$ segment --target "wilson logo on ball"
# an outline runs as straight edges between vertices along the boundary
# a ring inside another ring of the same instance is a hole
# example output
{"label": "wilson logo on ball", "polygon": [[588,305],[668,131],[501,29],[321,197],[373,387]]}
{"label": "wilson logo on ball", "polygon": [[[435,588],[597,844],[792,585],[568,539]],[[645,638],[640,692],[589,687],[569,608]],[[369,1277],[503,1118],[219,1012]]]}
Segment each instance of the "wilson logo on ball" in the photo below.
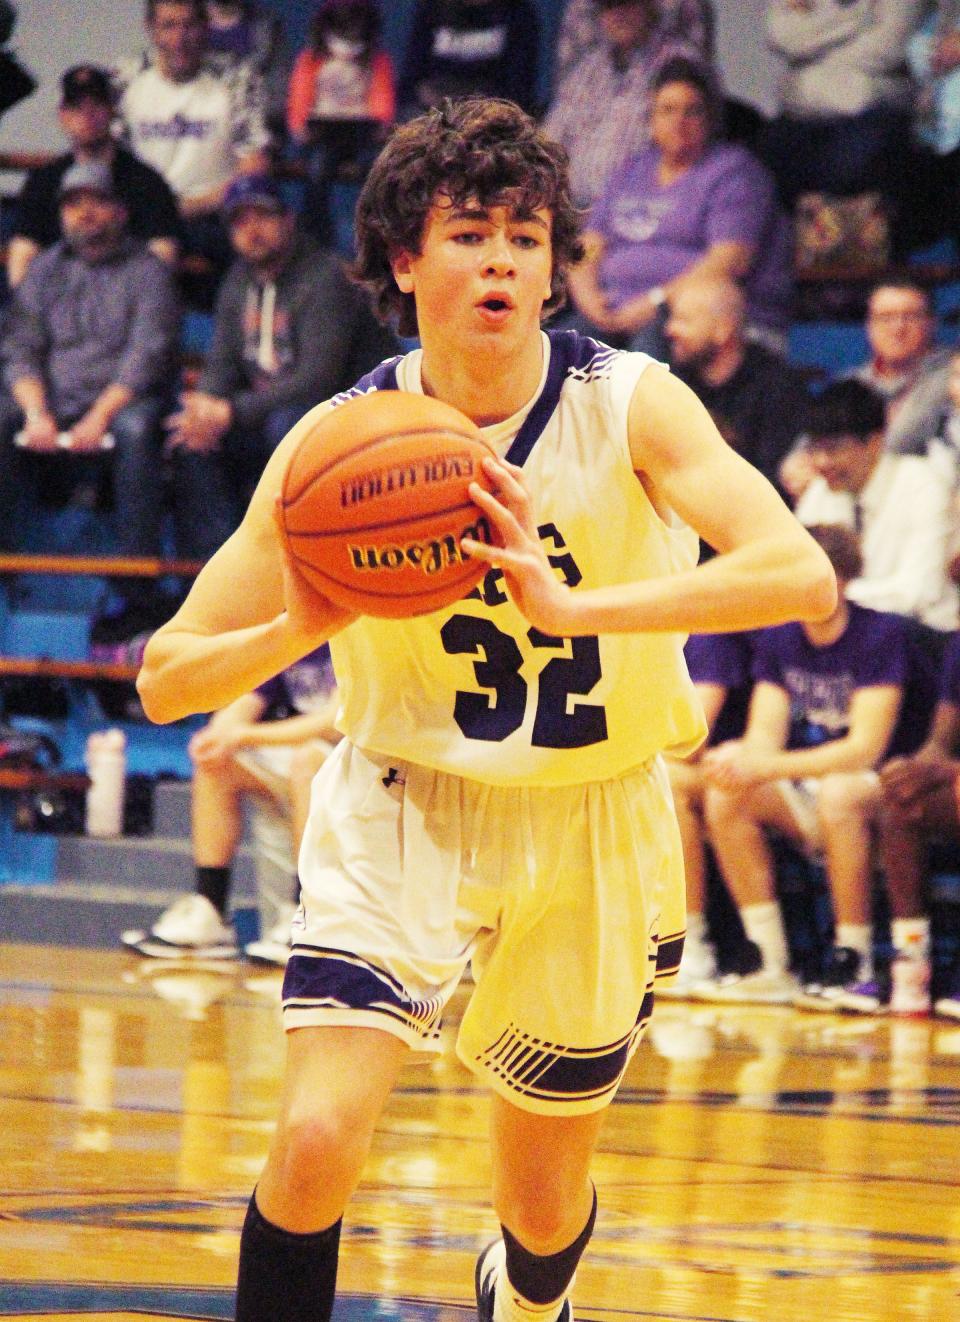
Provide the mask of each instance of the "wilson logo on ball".
{"label": "wilson logo on ball", "polygon": [[353,476],[340,484],[340,507],[347,508],[397,492],[431,484],[475,479],[476,467],[473,456],[468,453],[441,455]]}
{"label": "wilson logo on ball", "polygon": [[347,549],[354,569],[361,572],[367,571],[392,573],[413,567],[428,576],[442,572],[452,566],[466,563],[469,559],[461,549],[460,541],[464,536],[490,544],[492,540],[490,527],[486,518],[482,516],[474,522],[464,527],[458,535],[449,534],[439,538],[399,544],[367,546],[348,544]]}

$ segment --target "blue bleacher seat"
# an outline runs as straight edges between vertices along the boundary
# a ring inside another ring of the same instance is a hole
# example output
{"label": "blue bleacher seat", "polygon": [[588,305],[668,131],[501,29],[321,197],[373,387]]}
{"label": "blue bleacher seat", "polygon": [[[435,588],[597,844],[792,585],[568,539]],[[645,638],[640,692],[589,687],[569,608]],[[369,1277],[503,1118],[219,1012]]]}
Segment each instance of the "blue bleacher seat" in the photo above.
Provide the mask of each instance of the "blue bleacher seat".
{"label": "blue bleacher seat", "polygon": [[857,366],[866,360],[869,354],[865,331],[861,323],[824,321],[798,322],[789,329],[788,354],[790,362],[801,368],[819,369],[826,377],[833,377]]}

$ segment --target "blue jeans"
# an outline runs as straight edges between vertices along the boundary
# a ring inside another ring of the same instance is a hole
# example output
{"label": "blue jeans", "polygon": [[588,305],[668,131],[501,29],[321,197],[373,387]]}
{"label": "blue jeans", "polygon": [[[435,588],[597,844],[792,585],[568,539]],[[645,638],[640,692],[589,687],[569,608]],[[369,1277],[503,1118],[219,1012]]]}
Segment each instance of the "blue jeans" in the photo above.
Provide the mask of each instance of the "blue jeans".
{"label": "blue jeans", "polygon": [[[20,531],[38,497],[50,465],[69,466],[70,477],[98,479],[108,464],[116,519],[116,532],[119,552],[129,556],[155,556],[160,554],[163,477],[160,419],[167,410],[166,402],[154,394],[134,401],[116,414],[109,429],[115,440],[114,450],[90,455],[40,454],[22,451],[15,446],[14,437],[24,424],[23,412],[9,395],[0,395],[0,545],[13,550],[20,544]],[[77,419],[63,417],[57,420],[65,430]]]}
{"label": "blue jeans", "polygon": [[280,408],[269,414],[260,429],[233,429],[224,437],[219,449],[206,455],[177,449],[171,460],[177,547],[181,555],[206,560],[236,528],[268,460],[279,442],[307,410],[307,405]]}

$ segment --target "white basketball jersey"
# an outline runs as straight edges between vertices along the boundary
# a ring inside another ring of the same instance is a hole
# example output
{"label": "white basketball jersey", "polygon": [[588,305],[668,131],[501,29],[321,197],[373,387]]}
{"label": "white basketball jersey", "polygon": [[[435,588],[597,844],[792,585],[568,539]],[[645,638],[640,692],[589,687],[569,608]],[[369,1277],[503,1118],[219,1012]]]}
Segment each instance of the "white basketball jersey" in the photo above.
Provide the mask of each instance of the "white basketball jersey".
{"label": "white basketball jersey", "polygon": [[[358,746],[440,770],[499,785],[561,785],[612,778],[666,749],[681,753],[698,746],[706,733],[702,708],[684,665],[682,634],[608,634],[571,638],[548,637],[533,628],[508,597],[500,570],[492,570],[466,598],[437,612],[403,621],[361,617],[330,640],[342,698],[338,727]],[[694,566],[699,540],[689,527],[667,525],[653,508],[633,470],[628,445],[627,414],[634,387],[651,359],[644,355],[618,351],[571,331],[544,334],[545,371],[537,395],[520,413],[483,431],[495,451],[522,467],[533,494],[540,535],[552,565],[575,590],[662,577]],[[419,350],[381,365],[333,403],[379,388],[422,392]]]}

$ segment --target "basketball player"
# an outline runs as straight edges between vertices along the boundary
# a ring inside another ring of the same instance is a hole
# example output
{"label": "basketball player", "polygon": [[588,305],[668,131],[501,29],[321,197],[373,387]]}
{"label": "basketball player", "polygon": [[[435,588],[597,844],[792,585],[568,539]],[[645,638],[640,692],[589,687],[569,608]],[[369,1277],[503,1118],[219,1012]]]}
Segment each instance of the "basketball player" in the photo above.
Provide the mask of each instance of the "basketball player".
{"label": "basketball player", "polygon": [[[762,477],[723,443],[697,398],[653,361],[568,334],[541,333],[541,317],[563,299],[565,270],[581,254],[562,150],[510,102],[467,100],[428,113],[397,130],[371,170],[358,206],[358,274],[422,349],[382,364],[351,393],[393,388],[441,397],[475,420],[504,462],[489,465],[501,499],[478,496],[505,536],[502,549],[470,548],[491,563],[482,583],[458,604],[413,620],[354,619],[310,591],[286,556],[274,514],[285,464],[302,435],[344,395],[311,411],[286,437],[270,461],[241,527],[204,569],[177,615],[150,641],[139,686],[147,713],[160,722],[227,703],[329,637],[342,693],[342,740],[317,779],[299,864],[304,904],[283,986],[288,1052],[280,1120],[241,1234],[238,1322],[325,1322],[332,1309],[342,1211],[359,1179],[378,1117],[410,1048],[436,1050],[440,1014],[470,959],[476,983],[459,1032],[458,1055],[492,1090],[493,1201],[503,1234],[481,1254],[476,1274],[479,1317],[503,1322],[571,1322],[570,1284],[593,1227],[597,1207],[589,1170],[602,1119],[651,1012],[654,975],[675,972],[682,951],[683,889],[680,844],[660,751],[693,749],[704,736],[704,719],[682,661],[683,634],[826,616],[836,590],[826,559]],[[696,532],[720,553],[698,569]]]}

